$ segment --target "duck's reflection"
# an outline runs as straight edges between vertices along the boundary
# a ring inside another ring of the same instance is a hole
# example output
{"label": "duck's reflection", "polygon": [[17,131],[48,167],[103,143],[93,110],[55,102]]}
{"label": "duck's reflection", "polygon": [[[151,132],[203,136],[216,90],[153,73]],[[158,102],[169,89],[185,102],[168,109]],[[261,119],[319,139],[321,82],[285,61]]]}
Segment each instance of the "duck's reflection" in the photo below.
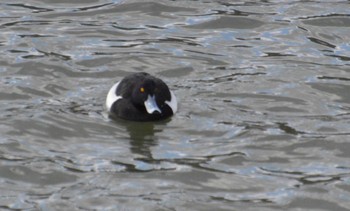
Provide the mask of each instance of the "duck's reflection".
{"label": "duck's reflection", "polygon": [[157,145],[158,143],[158,139],[155,134],[156,133],[155,128],[155,124],[151,122],[152,123],[146,122],[148,123],[133,122],[129,122],[126,124],[126,128],[129,133],[130,137],[130,149],[132,153],[142,155],[146,158],[151,160],[153,158],[152,153],[152,147]]}
{"label": "duck's reflection", "polygon": [[152,147],[157,145],[159,137],[156,134],[162,132],[164,125],[166,125],[168,121],[154,122],[137,122],[121,120],[118,120],[118,123],[124,126],[129,134],[130,140],[130,151],[134,154],[142,155],[144,157],[143,160],[147,160],[149,162],[153,161],[152,151]]}

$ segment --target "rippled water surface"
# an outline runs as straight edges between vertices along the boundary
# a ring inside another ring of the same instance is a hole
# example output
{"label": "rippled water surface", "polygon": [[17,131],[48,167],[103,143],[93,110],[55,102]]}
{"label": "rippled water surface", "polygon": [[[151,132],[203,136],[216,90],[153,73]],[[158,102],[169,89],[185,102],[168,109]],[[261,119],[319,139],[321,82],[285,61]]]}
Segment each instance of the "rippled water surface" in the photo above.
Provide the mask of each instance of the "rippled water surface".
{"label": "rippled water surface", "polygon": [[[9,0],[0,2],[0,210],[322,210],[350,210],[350,1],[310,1],[210,1],[76,0],[72,1],[44,0]],[[168,121],[152,123],[138,123],[109,119],[104,109],[105,96],[110,87],[128,73],[145,71],[162,78],[174,91],[180,101],[179,112]]]}

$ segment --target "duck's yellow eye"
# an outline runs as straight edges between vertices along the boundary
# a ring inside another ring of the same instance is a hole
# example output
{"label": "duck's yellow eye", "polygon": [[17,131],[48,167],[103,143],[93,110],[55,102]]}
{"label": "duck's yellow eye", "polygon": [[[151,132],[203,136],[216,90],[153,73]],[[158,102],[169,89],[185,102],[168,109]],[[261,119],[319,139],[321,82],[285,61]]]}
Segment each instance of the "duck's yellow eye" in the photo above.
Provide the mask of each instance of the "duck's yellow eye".
{"label": "duck's yellow eye", "polygon": [[146,90],[142,87],[140,89],[141,94],[142,93]]}

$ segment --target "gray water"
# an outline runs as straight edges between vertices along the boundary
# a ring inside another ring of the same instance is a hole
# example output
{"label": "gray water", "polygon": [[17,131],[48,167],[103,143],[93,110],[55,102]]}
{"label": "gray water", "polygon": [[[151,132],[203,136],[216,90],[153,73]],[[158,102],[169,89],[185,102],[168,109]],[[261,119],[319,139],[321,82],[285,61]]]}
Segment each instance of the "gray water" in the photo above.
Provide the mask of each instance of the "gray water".
{"label": "gray water", "polygon": [[[276,210],[350,210],[350,1],[323,0],[319,1],[255,1],[201,0],[197,1],[87,0],[60,1],[56,0],[9,0],[0,2],[0,210]],[[110,87],[128,73],[145,71],[163,79],[175,93],[179,101],[179,112],[167,121],[152,123],[139,123],[109,119],[104,108],[105,97]]]}

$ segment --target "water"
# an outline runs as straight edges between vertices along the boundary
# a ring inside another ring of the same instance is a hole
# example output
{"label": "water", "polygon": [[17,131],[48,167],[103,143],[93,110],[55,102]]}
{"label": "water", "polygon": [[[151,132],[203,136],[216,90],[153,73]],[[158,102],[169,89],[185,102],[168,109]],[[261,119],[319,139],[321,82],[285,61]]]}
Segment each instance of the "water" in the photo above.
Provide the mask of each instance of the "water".
{"label": "water", "polygon": [[[0,122],[0,210],[260,210],[350,210],[350,88],[349,1],[150,1],[86,0],[76,1],[24,0],[0,2]],[[103,106],[109,88],[129,72],[145,71],[162,78],[174,91],[180,101],[179,112],[168,121],[153,123],[136,123],[109,119]]]}

